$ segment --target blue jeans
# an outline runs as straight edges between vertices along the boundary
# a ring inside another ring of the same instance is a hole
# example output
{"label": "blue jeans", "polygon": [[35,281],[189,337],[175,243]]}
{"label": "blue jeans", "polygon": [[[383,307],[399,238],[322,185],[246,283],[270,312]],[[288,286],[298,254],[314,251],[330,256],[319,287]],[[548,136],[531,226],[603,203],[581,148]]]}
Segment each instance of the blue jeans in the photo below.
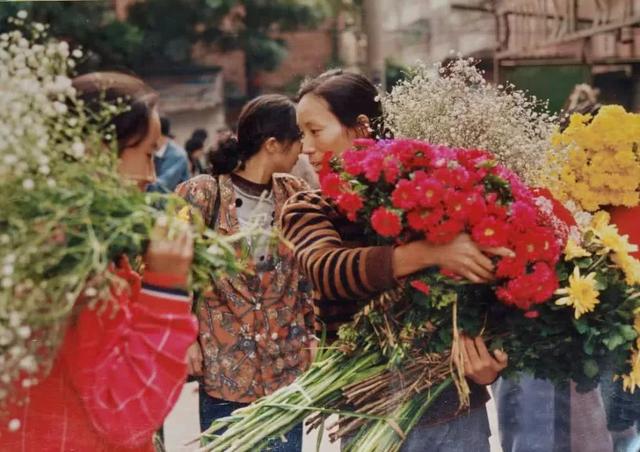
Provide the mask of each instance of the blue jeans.
{"label": "blue jeans", "polygon": [[494,395],[497,408],[501,443],[504,452],[568,452],[570,448],[570,422],[569,391],[555,386],[549,381],[536,379],[526,375],[521,375],[519,381],[500,378],[493,386]]}
{"label": "blue jeans", "polygon": [[[200,425],[201,431],[205,431],[211,425],[214,420],[228,416],[235,410],[247,406],[247,403],[232,402],[219,399],[209,396],[204,390],[202,384],[199,387],[199,405]],[[303,426],[300,424],[285,435],[286,443],[279,440],[273,440],[265,450],[272,452],[300,452],[302,448]],[[224,432],[225,428],[215,433],[218,434]]]}
{"label": "blue jeans", "polygon": [[486,409],[482,407],[471,410],[468,414],[463,414],[448,422],[437,424],[426,425],[419,422],[409,434],[401,449],[401,452],[422,452],[427,450],[431,452],[459,452],[463,451],[484,452],[490,452],[489,436],[490,438],[490,429]]}
{"label": "blue jeans", "polygon": [[[399,452],[490,452],[489,440],[490,430],[486,409],[483,407],[471,410],[468,414],[461,415],[450,421],[438,424],[419,422],[410,432]],[[355,439],[355,434],[343,439],[342,447],[346,445],[349,441]]]}

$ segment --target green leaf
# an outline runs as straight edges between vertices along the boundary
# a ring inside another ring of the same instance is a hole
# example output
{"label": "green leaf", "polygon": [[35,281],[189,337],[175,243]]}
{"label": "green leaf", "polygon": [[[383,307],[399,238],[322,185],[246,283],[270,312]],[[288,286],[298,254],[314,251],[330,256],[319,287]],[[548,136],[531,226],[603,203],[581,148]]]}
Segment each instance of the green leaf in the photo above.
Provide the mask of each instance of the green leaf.
{"label": "green leaf", "polygon": [[615,333],[610,336],[604,339],[603,342],[604,344],[610,351],[625,343],[625,341],[624,337],[617,333]]}
{"label": "green leaf", "polygon": [[587,322],[584,318],[579,319],[573,321],[574,325],[576,329],[580,334],[584,334],[589,330],[589,326]]}
{"label": "green leaf", "polygon": [[633,326],[629,325],[622,325],[620,328],[620,332],[623,337],[626,341],[632,341],[638,337],[638,335]]}
{"label": "green leaf", "polygon": [[593,378],[597,376],[599,372],[599,367],[596,361],[591,359],[584,361],[583,370],[585,375],[589,378]]}

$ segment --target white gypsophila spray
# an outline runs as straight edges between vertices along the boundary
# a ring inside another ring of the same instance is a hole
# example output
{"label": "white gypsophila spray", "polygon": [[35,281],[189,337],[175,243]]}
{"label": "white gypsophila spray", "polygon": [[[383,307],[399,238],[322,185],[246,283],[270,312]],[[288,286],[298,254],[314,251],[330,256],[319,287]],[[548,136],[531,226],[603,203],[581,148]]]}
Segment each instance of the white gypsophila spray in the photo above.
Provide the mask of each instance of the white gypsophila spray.
{"label": "white gypsophila spray", "polygon": [[[123,283],[110,269],[124,255],[132,260],[141,255],[158,218],[166,216],[170,219],[169,230],[185,226],[176,214],[186,203],[174,195],[144,194],[132,183],[125,182],[118,172],[116,147],[111,118],[127,107],[120,99],[108,104],[104,101],[95,108],[87,108],[72,86],[73,69],[83,54],[79,49],[71,49],[67,43],[48,36],[46,25],[28,22],[26,12],[9,20],[16,29],[0,35],[0,187],[0,348],[0,413],[8,399],[21,397],[20,389],[36,385],[50,370],[68,325],[78,309],[111,306],[112,289]],[[218,270],[238,271],[240,267],[232,244],[237,237],[223,237],[205,229],[204,224],[194,241],[194,260],[191,278],[194,287],[206,287]]]}
{"label": "white gypsophila spray", "polygon": [[382,96],[385,125],[397,138],[413,138],[447,146],[488,150],[495,154],[499,162],[513,170],[529,184],[536,184],[543,166],[545,155],[549,147],[549,139],[555,128],[556,119],[540,101],[511,86],[494,86],[486,81],[473,59],[458,58],[446,65],[437,64],[432,67],[420,65],[413,69],[408,78],[394,87],[391,93]]}

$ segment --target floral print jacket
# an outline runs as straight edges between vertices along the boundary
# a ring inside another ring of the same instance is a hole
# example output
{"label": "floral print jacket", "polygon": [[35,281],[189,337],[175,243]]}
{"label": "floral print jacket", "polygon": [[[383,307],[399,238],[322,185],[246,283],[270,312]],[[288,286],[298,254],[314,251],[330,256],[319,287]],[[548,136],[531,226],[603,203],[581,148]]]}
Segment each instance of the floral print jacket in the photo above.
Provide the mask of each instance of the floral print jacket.
{"label": "floral print jacket", "polygon": [[[213,281],[213,289],[199,297],[196,310],[199,322],[199,339],[204,359],[204,388],[210,396],[234,402],[251,402],[290,383],[311,364],[314,343],[312,287],[303,275],[289,246],[281,241],[271,247],[264,261],[251,263],[252,274],[242,274]],[[180,185],[175,191],[199,211],[208,226],[221,234],[232,234],[239,231],[234,189],[231,177],[224,175],[216,177],[200,175]],[[275,208],[275,218],[279,218],[283,204],[292,195],[307,188],[304,182],[290,175],[275,174],[272,185]]]}

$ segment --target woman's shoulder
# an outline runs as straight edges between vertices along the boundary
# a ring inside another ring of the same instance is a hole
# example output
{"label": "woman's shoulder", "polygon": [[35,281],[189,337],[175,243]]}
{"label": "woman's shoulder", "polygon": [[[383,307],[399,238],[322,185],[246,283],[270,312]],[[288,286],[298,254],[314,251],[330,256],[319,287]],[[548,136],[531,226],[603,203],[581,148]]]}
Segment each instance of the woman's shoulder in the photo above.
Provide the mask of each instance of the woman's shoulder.
{"label": "woman's shoulder", "polygon": [[289,192],[297,193],[303,191],[307,191],[311,190],[307,182],[301,178],[296,176],[289,173],[274,173],[272,177],[273,181],[277,185],[285,187]]}
{"label": "woman's shoulder", "polygon": [[175,193],[186,200],[191,203],[197,203],[205,199],[208,199],[217,194],[218,190],[218,183],[217,179],[207,174],[203,174],[194,177],[178,185],[175,190]]}
{"label": "woman's shoulder", "polygon": [[316,211],[325,215],[332,215],[337,213],[330,201],[324,198],[320,190],[307,190],[298,192],[291,196],[285,204],[283,214],[301,212],[311,212]]}
{"label": "woman's shoulder", "polygon": [[208,174],[201,174],[191,178],[177,186],[176,191],[179,194],[185,191],[197,189],[206,189],[217,188],[217,180],[212,176]]}

